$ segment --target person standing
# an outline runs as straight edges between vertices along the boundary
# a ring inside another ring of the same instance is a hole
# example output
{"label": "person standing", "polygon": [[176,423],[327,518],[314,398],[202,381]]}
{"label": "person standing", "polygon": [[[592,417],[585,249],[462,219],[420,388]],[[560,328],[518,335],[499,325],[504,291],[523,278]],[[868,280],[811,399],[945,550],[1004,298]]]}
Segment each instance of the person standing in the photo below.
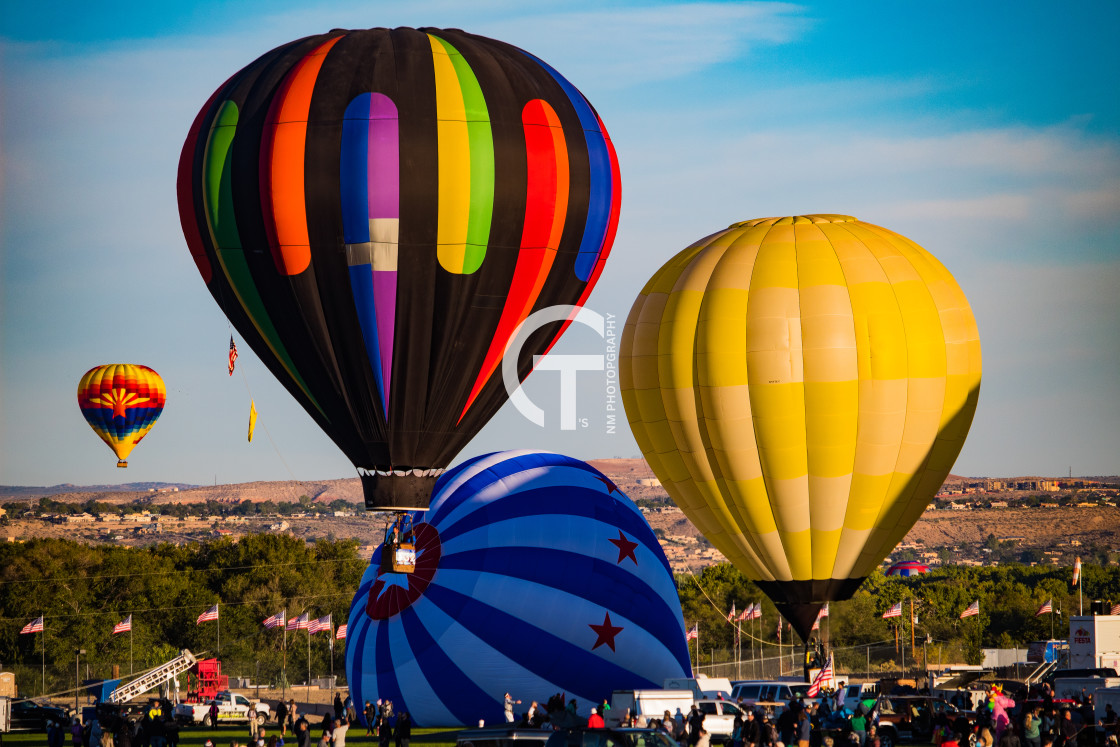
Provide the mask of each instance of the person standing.
{"label": "person standing", "polygon": [[602,717],[598,712],[598,709],[593,707],[587,722],[587,727],[590,729],[601,729],[605,728],[605,723]]}
{"label": "person standing", "polygon": [[293,729],[296,740],[297,747],[311,747],[312,737],[309,723],[304,714],[300,714],[294,724]]}
{"label": "person standing", "polygon": [[395,747],[409,747],[411,732],[411,722],[409,713],[406,710],[399,715],[394,732]]}
{"label": "person standing", "polygon": [[286,721],[288,709],[285,700],[280,700],[277,705],[275,713],[281,739],[286,735],[287,727]]}
{"label": "person standing", "polygon": [[344,709],[344,705],[339,693],[336,692],[333,699],[334,717],[334,721],[340,721],[342,717]]}
{"label": "person standing", "polygon": [[252,743],[258,738],[257,729],[257,719],[258,715],[255,707],[251,705],[247,714],[249,737],[250,743]]}
{"label": "person standing", "polygon": [[688,729],[688,743],[691,745],[698,745],[703,729],[704,714],[701,714],[695,702],[691,708],[687,721]]}
{"label": "person standing", "polygon": [[506,692],[504,696],[504,712],[506,723],[514,723],[513,704],[521,704],[521,700],[513,700],[510,693]]}
{"label": "person standing", "polygon": [[367,699],[363,713],[365,720],[367,729],[366,736],[376,736],[377,716],[377,710]]}
{"label": "person standing", "polygon": [[1041,723],[1040,715],[1041,709],[1036,708],[1027,710],[1023,718],[1022,741],[1026,747],[1041,747]]}
{"label": "person standing", "polygon": [[378,728],[378,737],[379,747],[389,747],[392,736],[392,727],[390,721],[389,712],[386,708],[388,701],[382,705],[382,709],[379,715]]}
{"label": "person standing", "polygon": [[349,720],[345,717],[337,722],[333,730],[332,736],[333,742],[333,747],[345,747],[345,739],[351,724]]}
{"label": "person standing", "polygon": [[810,741],[811,727],[809,715],[806,709],[802,708],[798,713],[797,728],[797,735],[798,747],[809,747]]}

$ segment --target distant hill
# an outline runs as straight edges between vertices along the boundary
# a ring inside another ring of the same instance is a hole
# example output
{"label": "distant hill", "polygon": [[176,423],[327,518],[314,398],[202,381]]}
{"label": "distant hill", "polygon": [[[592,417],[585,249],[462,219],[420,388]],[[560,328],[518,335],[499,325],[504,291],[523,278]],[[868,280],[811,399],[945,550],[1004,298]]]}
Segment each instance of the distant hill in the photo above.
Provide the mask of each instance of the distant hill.
{"label": "distant hill", "polygon": [[197,486],[183,483],[149,482],[136,482],[116,485],[96,485],[80,486],[67,483],[50,486],[6,486],[0,485],[0,500],[25,499],[31,499],[46,496],[57,496],[81,493],[132,493],[141,492],[146,493],[152,490],[175,488],[182,490],[192,488]]}

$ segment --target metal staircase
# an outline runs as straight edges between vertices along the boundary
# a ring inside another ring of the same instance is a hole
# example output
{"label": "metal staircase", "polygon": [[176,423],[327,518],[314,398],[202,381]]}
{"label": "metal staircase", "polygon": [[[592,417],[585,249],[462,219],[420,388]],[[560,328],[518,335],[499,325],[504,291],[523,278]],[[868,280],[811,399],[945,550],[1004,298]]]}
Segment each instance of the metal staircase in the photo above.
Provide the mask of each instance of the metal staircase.
{"label": "metal staircase", "polygon": [[1026,679],[1025,682],[1028,686],[1042,681],[1048,674],[1058,666],[1058,661],[1042,662]]}
{"label": "metal staircase", "polygon": [[113,703],[119,703],[126,702],[156,687],[186,671],[197,662],[196,658],[189,650],[183,649],[180,656],[142,674],[126,684],[119,687],[108,696],[107,701]]}

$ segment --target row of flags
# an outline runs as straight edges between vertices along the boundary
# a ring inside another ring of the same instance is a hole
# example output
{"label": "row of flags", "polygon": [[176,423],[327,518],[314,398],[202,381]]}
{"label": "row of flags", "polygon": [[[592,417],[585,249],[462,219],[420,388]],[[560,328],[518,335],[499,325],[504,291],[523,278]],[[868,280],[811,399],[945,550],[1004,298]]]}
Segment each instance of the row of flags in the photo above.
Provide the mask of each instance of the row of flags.
{"label": "row of flags", "polygon": [[[292,618],[285,623],[286,611],[282,611],[263,620],[264,627],[269,628],[283,627],[289,630],[308,629],[309,635],[324,631],[330,633],[332,628],[332,614],[312,620],[308,613]],[[20,634],[29,634],[45,632],[44,616],[40,616],[27,624],[20,630]],[[198,616],[196,625],[219,620],[219,606],[215,605]],[[115,625],[112,630],[113,635],[132,631],[132,614]],[[334,633],[334,639],[341,640],[346,638],[348,624],[341,624]]]}

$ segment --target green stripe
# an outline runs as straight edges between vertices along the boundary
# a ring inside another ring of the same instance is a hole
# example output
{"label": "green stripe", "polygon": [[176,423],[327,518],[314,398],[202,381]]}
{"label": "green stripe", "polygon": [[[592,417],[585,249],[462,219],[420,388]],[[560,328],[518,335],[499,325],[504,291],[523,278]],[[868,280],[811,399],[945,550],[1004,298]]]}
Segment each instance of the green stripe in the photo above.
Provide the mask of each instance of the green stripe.
{"label": "green stripe", "polygon": [[231,149],[239,117],[238,109],[235,103],[227,100],[221,106],[212,124],[203,158],[203,203],[220,266],[245,313],[301,390],[326,419],[325,414],[308,389],[281,341],[279,335],[270,320],[255,285],[244,254],[233,206],[231,166]]}
{"label": "green stripe", "polygon": [[468,221],[463,273],[470,274],[478,270],[484,260],[489,239],[494,206],[495,172],[493,135],[486,102],[478,80],[464,57],[444,39],[436,37],[448,52],[459,82],[467,121],[470,156],[470,193],[471,199]]}

